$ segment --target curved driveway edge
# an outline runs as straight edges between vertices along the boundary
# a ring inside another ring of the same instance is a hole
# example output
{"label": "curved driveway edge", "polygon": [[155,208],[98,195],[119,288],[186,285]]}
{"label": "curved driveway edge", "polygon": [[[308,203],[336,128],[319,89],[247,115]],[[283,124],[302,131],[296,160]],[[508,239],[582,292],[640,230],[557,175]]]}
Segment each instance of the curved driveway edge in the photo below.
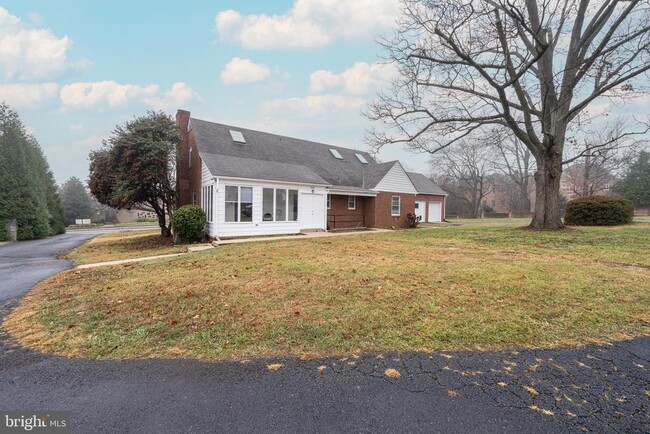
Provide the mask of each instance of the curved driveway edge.
{"label": "curved driveway edge", "polygon": [[[565,350],[384,354],[367,354],[360,357],[334,358],[306,361],[291,359],[211,363],[192,360],[93,361],[45,355],[15,345],[0,331],[0,410],[72,410],[73,432],[444,432],[516,433],[539,432],[650,432],[650,338],[646,337],[610,345]],[[72,233],[44,240],[17,243],[0,247],[0,320],[35,283],[72,265],[68,261],[53,260],[55,253],[75,247],[96,234]],[[389,367],[400,372],[400,379],[387,378],[384,373]],[[275,372],[266,368],[268,363],[280,363],[284,366]]]}

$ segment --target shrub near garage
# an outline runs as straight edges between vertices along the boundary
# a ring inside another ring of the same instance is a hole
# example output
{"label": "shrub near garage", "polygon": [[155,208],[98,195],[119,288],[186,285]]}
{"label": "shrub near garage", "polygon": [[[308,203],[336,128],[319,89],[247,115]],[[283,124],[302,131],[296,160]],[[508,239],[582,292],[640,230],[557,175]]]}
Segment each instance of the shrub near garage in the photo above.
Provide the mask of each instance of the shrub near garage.
{"label": "shrub near garage", "polygon": [[588,196],[574,199],[568,202],[566,207],[564,220],[566,225],[589,226],[612,226],[630,223],[634,215],[634,206],[631,201],[623,198],[608,196]]}
{"label": "shrub near garage", "polygon": [[176,237],[181,241],[186,242],[190,242],[201,241],[205,236],[205,231],[206,219],[204,211],[199,207],[195,205],[187,205],[178,209],[172,216],[172,227]]}

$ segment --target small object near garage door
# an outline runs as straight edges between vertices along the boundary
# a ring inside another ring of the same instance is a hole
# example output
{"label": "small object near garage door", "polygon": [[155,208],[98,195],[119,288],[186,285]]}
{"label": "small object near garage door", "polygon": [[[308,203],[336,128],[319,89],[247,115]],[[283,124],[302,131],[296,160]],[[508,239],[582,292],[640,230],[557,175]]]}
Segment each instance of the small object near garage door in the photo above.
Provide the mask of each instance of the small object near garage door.
{"label": "small object near garage door", "polygon": [[441,202],[429,202],[428,205],[428,222],[441,222],[442,220],[442,213],[441,215],[442,209]]}
{"label": "small object near garage door", "polygon": [[425,216],[425,212],[426,202],[415,201],[415,215],[421,217],[420,221],[422,222],[426,222]]}

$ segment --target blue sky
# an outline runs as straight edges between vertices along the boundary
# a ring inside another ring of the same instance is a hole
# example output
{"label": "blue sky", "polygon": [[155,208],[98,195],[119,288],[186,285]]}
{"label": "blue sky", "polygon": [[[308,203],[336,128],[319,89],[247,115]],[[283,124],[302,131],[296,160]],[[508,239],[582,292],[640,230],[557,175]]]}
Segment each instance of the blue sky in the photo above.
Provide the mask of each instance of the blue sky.
{"label": "blue sky", "polygon": [[[381,52],[375,41],[378,35],[389,32],[398,13],[396,0],[366,0],[344,1],[321,0],[247,1],[125,1],[17,0],[1,2],[0,10],[0,98],[18,110],[24,122],[42,145],[59,183],[74,175],[86,180],[89,150],[98,148],[115,126],[150,109],[162,109],[173,115],[179,107],[190,110],[195,117],[365,150],[363,138],[369,123],[361,114],[366,104],[390,79],[392,68],[377,63]],[[396,145],[380,153],[381,160],[401,159],[408,168],[428,172],[428,156],[411,154]]]}

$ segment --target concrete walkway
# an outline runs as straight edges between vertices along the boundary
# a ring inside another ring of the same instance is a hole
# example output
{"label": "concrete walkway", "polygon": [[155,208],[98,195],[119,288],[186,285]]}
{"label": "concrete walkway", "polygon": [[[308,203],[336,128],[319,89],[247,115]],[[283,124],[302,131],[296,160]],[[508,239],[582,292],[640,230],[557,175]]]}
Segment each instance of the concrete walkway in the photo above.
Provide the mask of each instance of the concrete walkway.
{"label": "concrete walkway", "polygon": [[344,236],[348,236],[393,232],[392,230],[384,229],[369,229],[367,230],[358,230],[343,232],[314,232],[302,233],[294,235],[280,236],[257,237],[251,238],[238,238],[214,241],[213,245],[217,246],[231,244],[267,241],[284,240],[290,239],[295,240],[303,240],[317,238]]}
{"label": "concrete walkway", "polygon": [[183,253],[179,253],[153,256],[136,258],[95,263],[80,265],[75,268],[79,269],[84,269],[115,265],[147,261],[167,258],[180,256],[188,254],[185,252]]}

